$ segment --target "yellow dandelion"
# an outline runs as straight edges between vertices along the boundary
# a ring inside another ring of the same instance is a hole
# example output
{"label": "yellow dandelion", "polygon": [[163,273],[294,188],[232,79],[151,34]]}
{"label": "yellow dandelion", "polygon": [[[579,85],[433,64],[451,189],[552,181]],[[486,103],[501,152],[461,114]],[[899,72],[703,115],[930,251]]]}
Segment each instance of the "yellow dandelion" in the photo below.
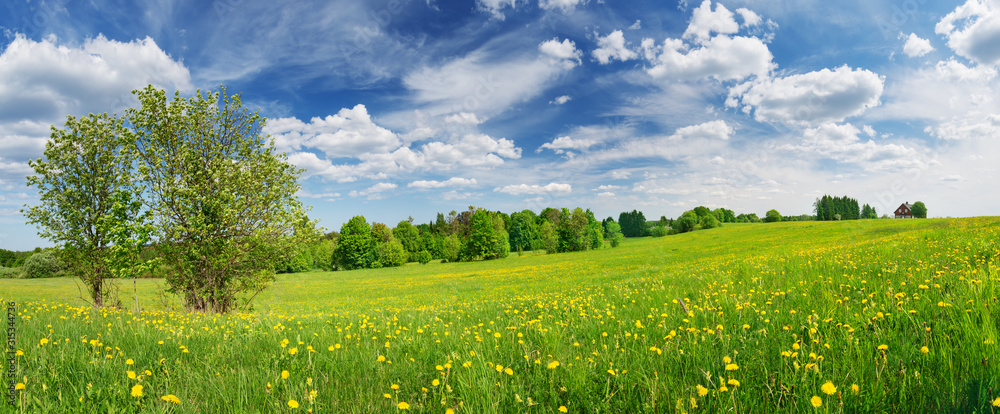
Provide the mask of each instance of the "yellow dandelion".
{"label": "yellow dandelion", "polygon": [[41,338],[39,342],[42,346],[47,344],[49,341],[49,339],[47,338]]}
{"label": "yellow dandelion", "polygon": [[126,362],[127,365],[133,365],[134,363],[133,359],[127,359]]}
{"label": "yellow dandelion", "polygon": [[551,361],[547,366],[548,369],[553,369],[557,368],[560,364],[558,361]]}
{"label": "yellow dandelion", "polygon": [[877,349],[883,351],[887,350],[888,349],[888,345],[884,344],[880,344]]}
{"label": "yellow dandelion", "polygon": [[727,383],[729,385],[734,387],[738,387],[740,386],[740,382],[738,380],[734,379],[730,379]]}
{"label": "yellow dandelion", "polygon": [[440,385],[440,381],[438,379],[434,379],[431,384],[432,384],[432,386],[436,387]]}
{"label": "yellow dandelion", "polygon": [[828,381],[821,386],[821,391],[826,394],[829,395],[834,395],[837,391],[837,387],[832,384],[833,383]]}
{"label": "yellow dandelion", "polygon": [[810,399],[811,405],[817,408],[821,406],[822,404],[822,400],[819,396],[814,396]]}
{"label": "yellow dandelion", "polygon": [[377,361],[380,362],[385,362],[386,360],[385,356],[381,355],[380,354],[377,358]]}
{"label": "yellow dandelion", "polygon": [[24,383],[18,382],[15,386],[15,391],[19,391],[27,389]]}
{"label": "yellow dandelion", "polygon": [[398,384],[393,384],[389,387],[393,390],[399,390],[400,388]]}
{"label": "yellow dandelion", "polygon": [[738,365],[736,364],[728,364],[725,366],[725,370],[728,371],[734,371],[739,369]]}
{"label": "yellow dandelion", "polygon": [[703,397],[707,395],[709,391],[708,389],[699,384],[696,387],[697,392],[699,396]]}
{"label": "yellow dandelion", "polygon": [[610,369],[606,372],[609,374],[613,376],[616,376],[616,371],[612,369]]}
{"label": "yellow dandelion", "polygon": [[852,384],[851,386],[851,390],[854,395],[856,395],[859,393],[860,387],[856,384]]}
{"label": "yellow dandelion", "polygon": [[289,376],[290,375],[288,371],[287,370],[283,370],[281,373],[281,378],[283,379],[287,379]]}
{"label": "yellow dandelion", "polygon": [[143,396],[143,386],[139,384],[136,385],[131,388],[131,395],[132,397],[139,398]]}
{"label": "yellow dandelion", "polygon": [[332,345],[328,347],[328,351],[334,351],[335,347],[334,349],[334,345],[333,347]]}
{"label": "yellow dandelion", "polygon": [[1000,407],[1000,397],[998,397],[992,401],[992,405],[995,407]]}
{"label": "yellow dandelion", "polygon": [[289,349],[288,352],[291,355],[295,355],[298,351],[298,349],[293,347],[294,348]]}
{"label": "yellow dandelion", "polygon": [[513,370],[510,368],[506,368],[505,370],[504,368],[504,373],[506,373],[508,375],[513,375]]}
{"label": "yellow dandelion", "polygon": [[386,393],[382,395],[384,396],[383,397],[387,399],[391,399],[393,397],[390,394]]}
{"label": "yellow dandelion", "polygon": [[921,353],[925,354],[929,353],[929,348],[926,346],[924,346],[920,348]]}
{"label": "yellow dandelion", "polygon": [[295,400],[289,400],[287,404],[289,407],[290,408],[295,409],[299,407],[299,403]]}
{"label": "yellow dandelion", "polygon": [[177,405],[181,404],[179,398],[172,394],[168,394],[170,395],[162,396],[160,400]]}
{"label": "yellow dandelion", "polygon": [[19,350],[16,350],[15,355],[16,356],[22,356],[24,355],[23,351]]}
{"label": "yellow dandelion", "polygon": [[566,413],[568,412],[568,409],[564,406],[560,406],[558,409],[559,412]]}
{"label": "yellow dandelion", "polygon": [[729,356],[725,356],[723,359],[724,364],[730,364],[732,361],[730,357]]}
{"label": "yellow dandelion", "polygon": [[136,375],[134,371],[127,371],[127,375],[129,379],[135,380],[136,379]]}
{"label": "yellow dandelion", "polygon": [[742,329],[745,330],[746,330],[750,329],[750,325],[746,324],[744,324],[743,326],[742,324]]}
{"label": "yellow dandelion", "polygon": [[726,392],[728,391],[728,387],[727,387],[724,385],[720,387],[719,390],[720,394],[722,392]]}
{"label": "yellow dandelion", "polygon": [[410,407],[408,403],[404,402],[400,402],[397,404],[397,408],[400,410],[408,410]]}
{"label": "yellow dandelion", "polygon": [[455,414],[454,410],[450,408],[448,408],[445,412],[445,414]]}

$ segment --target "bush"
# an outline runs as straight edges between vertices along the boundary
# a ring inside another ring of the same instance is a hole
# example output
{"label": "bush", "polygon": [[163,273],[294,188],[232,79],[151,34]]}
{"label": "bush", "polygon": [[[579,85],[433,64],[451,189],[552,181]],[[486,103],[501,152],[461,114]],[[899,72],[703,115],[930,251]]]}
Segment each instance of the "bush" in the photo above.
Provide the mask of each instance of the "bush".
{"label": "bush", "polygon": [[650,235],[653,237],[662,237],[667,235],[669,230],[667,227],[658,225],[653,227],[650,231]]}
{"label": "bush", "polygon": [[376,248],[377,263],[382,267],[392,267],[401,266],[407,262],[408,255],[402,244],[396,240],[391,240],[387,242],[379,243]]}
{"label": "bush", "polygon": [[432,260],[432,256],[430,252],[426,250],[420,250],[414,254],[413,260],[418,262],[422,264],[427,264]]}
{"label": "bush", "polygon": [[20,268],[12,268],[0,267],[0,279],[8,279],[21,278],[21,273]]}
{"label": "bush", "polygon": [[64,267],[61,261],[53,252],[49,250],[34,254],[27,259],[23,267],[23,273],[25,278],[46,278],[56,276]]}

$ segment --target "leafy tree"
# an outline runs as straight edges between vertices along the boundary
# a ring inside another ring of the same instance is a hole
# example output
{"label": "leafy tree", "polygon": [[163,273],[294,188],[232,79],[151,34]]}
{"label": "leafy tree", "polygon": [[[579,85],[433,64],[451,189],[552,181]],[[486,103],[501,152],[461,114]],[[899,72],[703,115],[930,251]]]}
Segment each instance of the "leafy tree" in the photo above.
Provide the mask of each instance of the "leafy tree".
{"label": "leafy tree", "polygon": [[94,306],[104,306],[109,293],[108,281],[111,277],[105,261],[106,249],[111,243],[107,233],[99,225],[112,208],[114,195],[121,191],[129,191],[132,181],[132,160],[127,150],[128,138],[124,132],[122,119],[113,115],[99,114],[79,118],[68,116],[63,129],[52,128],[44,153],[44,158],[28,161],[35,174],[27,177],[27,185],[36,187],[40,195],[40,204],[22,211],[28,222],[37,226],[41,236],[62,247],[66,261],[74,265],[73,271],[85,284]]}
{"label": "leafy tree", "polygon": [[511,249],[518,251],[533,250],[539,243],[538,227],[533,216],[529,209],[522,212],[512,213],[509,233]]}
{"label": "leafy tree", "polygon": [[442,239],[441,248],[441,258],[446,261],[453,262],[458,260],[462,247],[461,241],[457,235],[452,234]]}
{"label": "leafy tree", "polygon": [[694,231],[700,219],[693,209],[685,212],[675,221],[676,227],[679,232],[687,232]]}
{"label": "leafy tree", "polygon": [[879,217],[875,209],[868,204],[864,204],[863,208],[862,206],[861,217],[863,219],[875,219]]}
{"label": "leafy tree", "polygon": [[621,231],[620,227],[616,221],[610,219],[604,223],[606,223],[606,236],[610,243],[611,247],[618,247],[624,239],[624,236]]}
{"label": "leafy tree", "polygon": [[224,87],[220,93],[202,94],[200,90],[191,98],[182,98],[178,92],[169,103],[165,91],[150,86],[136,92],[140,106],[126,111],[134,136],[134,152],[138,165],[138,181],[145,187],[146,205],[158,221],[160,251],[164,258],[179,269],[166,278],[170,292],[179,293],[190,308],[205,312],[226,312],[239,305],[240,299],[247,303],[274,279],[274,263],[317,237],[297,197],[299,169],[288,163],[285,155],[276,150],[272,141],[261,133],[265,119],[244,108],[239,95],[228,96]]}
{"label": "leafy tree", "polygon": [[354,216],[346,223],[341,228],[340,233],[341,235],[335,253],[336,261],[340,267],[347,269],[370,268],[376,261],[374,254],[374,250],[376,246],[376,240],[372,233],[371,228],[363,216]]}
{"label": "leafy tree", "polygon": [[401,266],[407,262],[409,256],[401,243],[393,238],[388,241],[377,244],[375,254],[379,267],[392,267]]}
{"label": "leafy tree", "polygon": [[767,211],[765,217],[763,221],[767,223],[779,222],[783,219],[781,215],[776,209],[772,209]]}
{"label": "leafy tree", "polygon": [[554,224],[550,221],[545,220],[540,227],[540,235],[542,246],[546,251],[548,253],[554,253],[558,252],[559,246],[559,238]]}
{"label": "leafy tree", "polygon": [[646,219],[642,212],[635,210],[631,212],[624,212],[620,214],[618,222],[625,237],[642,237],[647,235]]}
{"label": "leafy tree", "polygon": [[422,249],[419,230],[408,221],[404,220],[397,224],[397,225],[392,231],[394,238],[401,243],[407,253],[415,253]]}
{"label": "leafy tree", "polygon": [[662,237],[667,235],[668,231],[667,227],[657,224],[650,231],[650,235],[653,237]]}
{"label": "leafy tree", "polygon": [[432,259],[432,254],[427,250],[422,250],[413,255],[413,260],[418,262],[422,264],[428,264]]}
{"label": "leafy tree", "polygon": [[149,223],[150,211],[146,211],[140,214],[141,202],[133,197],[131,193],[119,190],[112,197],[112,209],[99,220],[98,229],[107,236],[112,245],[108,249],[107,254],[103,257],[105,264],[112,276],[121,279],[132,279],[136,313],[140,310],[137,291],[137,277],[152,271],[156,266],[159,258],[145,259],[141,258],[141,248],[151,241],[154,230],[153,224]]}
{"label": "leafy tree", "polygon": [[54,276],[63,269],[64,265],[54,252],[50,250],[46,250],[41,253],[34,254],[26,260],[22,268],[24,277],[27,278],[46,278]]}
{"label": "leafy tree", "polygon": [[477,209],[471,214],[469,222],[470,232],[462,250],[461,260],[492,259],[507,257],[510,251],[509,236],[504,227],[504,222],[498,213]]}
{"label": "leafy tree", "polygon": [[705,217],[711,214],[711,210],[708,208],[704,206],[698,206],[693,209],[694,213],[700,218]]}
{"label": "leafy tree", "polygon": [[922,201],[916,201],[911,207],[911,212],[915,218],[927,218],[927,209],[925,205]]}
{"label": "leafy tree", "polygon": [[701,229],[709,229],[719,227],[721,227],[721,223],[714,214],[709,214],[700,218],[699,224]]}

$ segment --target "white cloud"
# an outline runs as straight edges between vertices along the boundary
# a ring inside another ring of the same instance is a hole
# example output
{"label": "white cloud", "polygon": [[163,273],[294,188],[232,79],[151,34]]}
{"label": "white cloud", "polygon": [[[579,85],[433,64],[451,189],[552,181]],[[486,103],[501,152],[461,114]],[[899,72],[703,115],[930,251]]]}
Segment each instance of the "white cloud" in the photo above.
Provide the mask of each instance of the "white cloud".
{"label": "white cloud", "polygon": [[637,19],[633,24],[629,26],[629,29],[632,30],[637,30],[641,29],[641,20]]}
{"label": "white cloud", "polygon": [[501,20],[506,19],[502,11],[506,8],[516,9],[519,4],[524,4],[526,1],[512,0],[477,0],[476,2],[478,10],[489,13],[494,19]]}
{"label": "white cloud", "polygon": [[450,115],[445,118],[445,122],[453,124],[476,125],[480,124],[485,121],[480,119],[473,113],[466,112],[463,112]]}
{"label": "white cloud", "polygon": [[534,194],[549,194],[556,193],[563,194],[570,193],[572,189],[570,184],[560,183],[551,183],[544,186],[523,184],[514,185],[510,185],[495,188],[494,191],[513,195]]}
{"label": "white cloud", "polygon": [[381,199],[384,195],[382,193],[397,188],[396,184],[385,182],[381,182],[361,191],[353,190],[348,194],[351,197],[367,196],[369,200]]}
{"label": "white cloud", "polygon": [[845,65],[832,71],[828,69],[780,78],[757,80],[745,83],[731,89],[726,103],[726,107],[740,107],[747,114],[753,112],[755,119],[762,122],[777,122],[806,125],[817,125],[829,122],[839,122],[848,117],[859,115],[869,108],[879,105],[883,87],[884,78],[870,71],[862,69],[851,69]]}
{"label": "white cloud", "polygon": [[761,17],[754,12],[748,9],[744,8],[738,8],[736,11],[741,17],[744,21],[743,26],[747,27],[759,25],[762,21]]}
{"label": "white cloud", "polygon": [[443,200],[451,201],[456,200],[462,200],[482,196],[482,193],[460,192],[456,190],[451,190],[440,195]]}
{"label": "white cloud", "polygon": [[642,42],[644,55],[654,65],[646,70],[652,77],[681,81],[704,79],[714,79],[722,81],[744,79],[751,76],[765,77],[774,66],[771,53],[766,45],[758,38],[738,36],[716,36],[699,47],[689,49],[680,39],[666,39],[661,47],[656,47],[654,41],[647,39]]}
{"label": "white cloud", "polygon": [[458,177],[454,177],[444,181],[424,180],[420,180],[409,183],[407,187],[426,189],[451,187],[461,187],[476,186],[477,182],[475,178],[469,179]]}
{"label": "white cloud", "polygon": [[721,4],[717,4],[714,11],[711,10],[711,0],[704,0],[700,6],[693,11],[692,17],[687,28],[682,37],[685,39],[692,39],[697,43],[704,43],[708,41],[712,33],[727,34],[732,34],[738,32],[739,26],[735,20],[733,13]]}
{"label": "white cloud", "polygon": [[914,33],[911,33],[906,39],[903,49],[904,54],[910,57],[919,57],[927,54],[934,50],[934,49],[929,40],[921,38]]}
{"label": "white cloud", "polygon": [[706,139],[727,140],[736,131],[723,120],[716,120],[700,124],[679,128],[675,132],[671,139]]}
{"label": "white cloud", "polygon": [[806,129],[803,133],[803,139],[800,144],[784,147],[792,150],[834,160],[839,162],[858,164],[867,170],[882,171],[899,171],[926,166],[926,162],[915,149],[897,144],[879,144],[872,140],[862,142],[858,135],[862,131],[849,123],[841,124],[826,123],[815,128]]}
{"label": "white cloud", "polygon": [[536,152],[540,152],[544,149],[552,149],[556,154],[561,154],[565,152],[565,150],[581,150],[586,149],[597,143],[597,141],[588,139],[581,139],[575,140],[568,136],[563,136],[555,139],[551,142],[545,143],[538,148]]}
{"label": "white cloud", "polygon": [[996,65],[1000,64],[1000,33],[1000,4],[995,0],[969,0],[964,4],[959,6],[939,21],[935,27],[935,31],[948,39],[947,45],[959,55],[983,65]]}
{"label": "white cloud", "polygon": [[559,9],[564,12],[570,11],[581,5],[585,4],[588,0],[540,0],[539,5],[542,9],[549,10]]}
{"label": "white cloud", "polygon": [[593,57],[601,64],[608,64],[614,60],[625,61],[633,59],[637,57],[636,53],[628,48],[622,30],[615,30],[606,36],[597,38],[597,43],[599,47],[592,52]]}
{"label": "white cloud", "polygon": [[612,178],[617,179],[627,179],[629,178],[631,174],[629,171],[623,170],[615,170],[610,172]]}
{"label": "white cloud", "polygon": [[615,197],[615,193],[609,191],[607,192],[603,192],[596,194],[600,197]]}
{"label": "white cloud", "polygon": [[561,105],[565,104],[566,103],[572,99],[569,95],[563,95],[558,97],[551,101],[550,100],[550,104]]}
{"label": "white cloud", "polygon": [[963,117],[954,118],[948,121],[940,123],[935,127],[927,126],[924,131],[935,137],[950,140],[967,140],[981,138],[992,140],[1000,139],[1000,114],[981,114],[973,113]]}
{"label": "white cloud", "polygon": [[623,188],[622,186],[614,185],[601,185],[594,190],[597,191],[612,191],[617,190]]}
{"label": "white cloud", "polygon": [[575,47],[575,43],[565,38],[561,43],[558,38],[554,38],[541,43],[538,48],[540,52],[552,58],[555,63],[560,65],[568,70],[580,64],[580,60],[582,52]]}
{"label": "white cloud", "polygon": [[265,131],[273,137],[279,150],[292,151],[305,147],[315,148],[324,152],[329,159],[358,157],[363,154],[388,152],[397,149],[401,143],[399,138],[392,132],[375,124],[364,105],[360,104],[351,109],[343,108],[335,115],[329,115],[324,118],[314,117],[307,124],[295,118],[281,118],[268,122]]}
{"label": "white cloud", "polygon": [[870,137],[874,137],[876,136],[876,132],[872,126],[868,125],[864,125],[862,129],[862,130],[866,135]]}

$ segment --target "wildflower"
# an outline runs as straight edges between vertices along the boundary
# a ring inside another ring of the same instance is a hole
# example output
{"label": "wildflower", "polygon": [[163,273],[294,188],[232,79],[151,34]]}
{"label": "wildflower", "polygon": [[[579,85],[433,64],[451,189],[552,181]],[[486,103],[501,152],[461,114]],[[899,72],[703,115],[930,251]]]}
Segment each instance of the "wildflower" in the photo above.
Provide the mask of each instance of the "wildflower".
{"label": "wildflower", "polygon": [[49,342],[48,338],[42,338],[39,343],[41,344],[39,345],[45,345]]}
{"label": "wildflower", "polygon": [[23,351],[19,350],[18,349],[15,353],[15,356],[22,356],[24,355]]}
{"label": "wildflower", "polygon": [[126,364],[129,365],[133,365],[134,363],[134,361],[130,358],[126,360]]}
{"label": "wildflower", "polygon": [[722,392],[727,392],[728,390],[728,388],[724,385],[720,387],[719,390],[720,394]]}
{"label": "wildflower", "polygon": [[736,364],[727,364],[725,368],[726,371],[734,371],[739,369],[738,365]]}
{"label": "wildflower", "polygon": [[283,370],[281,373],[281,378],[283,379],[287,379],[289,376],[290,375],[288,371],[287,370]]}
{"label": "wildflower", "polygon": [[745,330],[746,330],[750,329],[750,325],[746,324],[744,324],[743,326],[742,324],[742,329]]}
{"label": "wildflower", "polygon": [[822,400],[821,398],[817,396],[813,396],[810,400],[812,406],[817,408],[821,406],[822,404]]}
{"label": "wildflower", "polygon": [[334,351],[335,347],[334,349],[334,345],[333,347],[332,345],[328,347],[328,351],[332,351],[330,352]]}
{"label": "wildflower", "polygon": [[558,409],[559,412],[566,413],[568,412],[568,409],[564,406],[560,406]]}
{"label": "wildflower", "polygon": [[883,351],[887,350],[888,348],[889,347],[885,344],[880,344],[877,349]]}
{"label": "wildflower", "polygon": [[127,375],[129,379],[135,380],[136,379],[136,375],[134,371],[127,371]]}
{"label": "wildflower", "polygon": [[408,410],[410,407],[408,403],[404,402],[401,402],[397,404],[397,408],[400,410]]}
{"label": "wildflower", "polygon": [[289,349],[288,352],[291,355],[295,355],[298,351],[298,349],[293,347],[294,348]]}
{"label": "wildflower", "polygon": [[24,383],[23,383],[20,382],[15,385],[15,391],[25,390],[26,387]]}
{"label": "wildflower", "polygon": [[837,391],[837,389],[832,382],[827,381],[829,382],[827,382],[821,386],[821,391],[826,394],[829,395],[834,395]]}
{"label": "wildflower", "polygon": [[1000,397],[998,397],[992,401],[992,405],[995,407],[1000,407]]}
{"label": "wildflower", "polygon": [[445,368],[441,365],[438,365],[434,368],[438,371],[443,371],[444,369]]}
{"label": "wildflower", "polygon": [[506,373],[508,375],[513,375],[513,371],[512,369],[508,367],[509,368],[504,369],[504,373]]}
{"label": "wildflower", "polygon": [[852,393],[856,396],[859,392],[860,387],[856,384],[852,384],[851,389]]}
{"label": "wildflower", "polygon": [[726,383],[731,386],[736,387],[740,386],[740,382],[738,380],[734,379],[731,379]]}
{"label": "wildflower", "polygon": [[454,410],[450,408],[448,408],[445,412],[445,414],[454,414]]}
{"label": "wildflower", "polygon": [[616,376],[616,374],[615,370],[611,369],[610,369],[607,371],[610,375],[615,376]]}
{"label": "wildflower", "polygon": [[709,391],[708,389],[699,384],[696,387],[697,392],[699,396],[703,397],[707,395]]}
{"label": "wildflower", "polygon": [[131,388],[131,395],[132,397],[139,398],[143,396],[143,386],[139,384],[136,385]]}
{"label": "wildflower", "polygon": [[398,384],[393,384],[389,387],[393,390],[399,390],[400,388]]}
{"label": "wildflower", "polygon": [[385,362],[386,360],[386,359],[383,355],[379,355],[377,358],[377,361],[380,362]]}
{"label": "wildflower", "polygon": [[386,393],[382,395],[384,396],[383,397],[387,399],[391,399],[393,397],[390,394]]}
{"label": "wildflower", "polygon": [[557,361],[551,361],[547,366],[548,369],[554,369],[560,365],[561,364]]}
{"label": "wildflower", "polygon": [[924,346],[920,348],[921,353],[925,354],[929,353],[929,348],[925,346]]}
{"label": "wildflower", "polygon": [[294,409],[299,407],[299,405],[297,401],[295,400],[289,400],[287,404],[288,404],[289,408],[290,408]]}
{"label": "wildflower", "polygon": [[438,379],[434,379],[431,384],[432,384],[432,386],[436,387],[440,385],[440,381]]}
{"label": "wildflower", "polygon": [[723,359],[724,364],[730,364],[732,361],[730,357],[729,356],[725,356]]}
{"label": "wildflower", "polygon": [[177,405],[181,404],[179,398],[172,394],[168,394],[170,395],[162,396],[160,400]]}

